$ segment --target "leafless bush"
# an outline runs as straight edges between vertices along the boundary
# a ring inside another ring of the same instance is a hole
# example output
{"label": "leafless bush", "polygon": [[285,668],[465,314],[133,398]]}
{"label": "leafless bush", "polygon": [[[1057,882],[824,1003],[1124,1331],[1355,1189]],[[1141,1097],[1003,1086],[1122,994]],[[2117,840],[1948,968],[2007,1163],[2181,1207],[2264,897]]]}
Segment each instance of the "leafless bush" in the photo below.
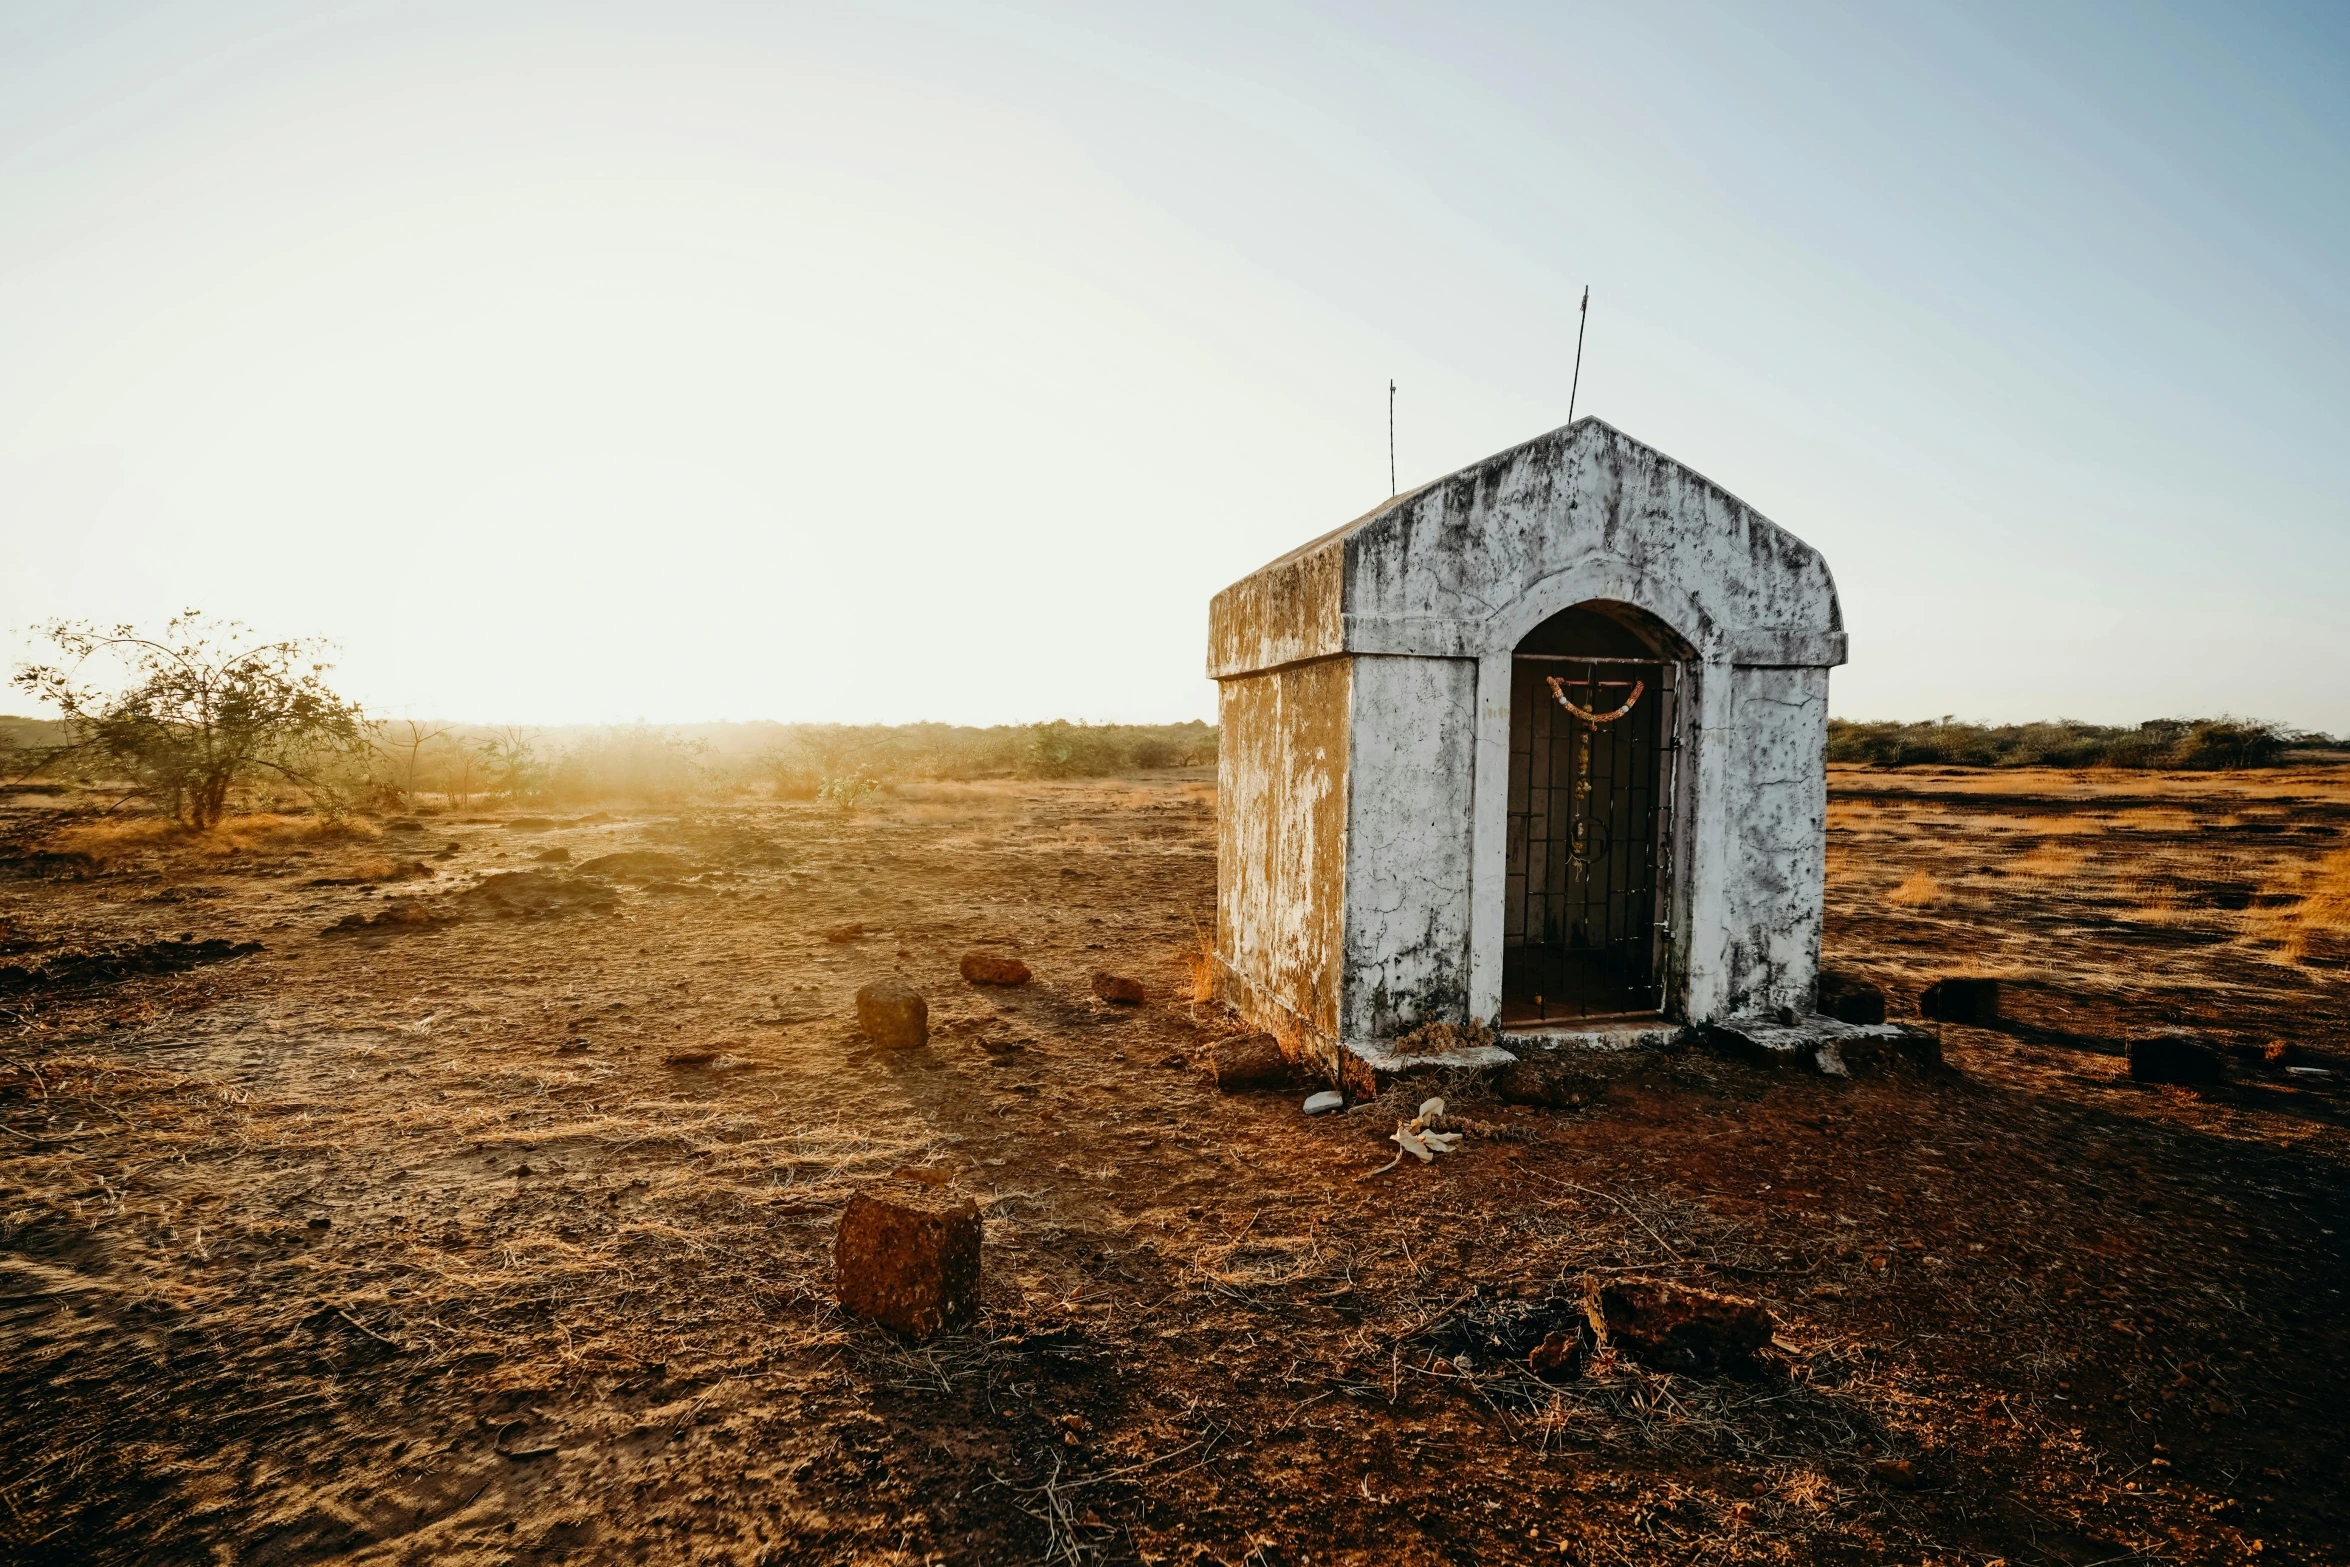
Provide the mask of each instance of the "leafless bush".
{"label": "leafless bush", "polygon": [[337,805],[348,782],[365,775],[366,729],[363,712],[327,685],[322,641],[293,639],[262,643],[240,622],[214,622],[190,609],[151,635],[127,624],[103,630],[84,623],[58,621],[41,628],[60,661],[19,665],[12,683],[63,715],[65,738],[33,759],[33,769],[77,770],[93,781],[114,784],[194,831],[209,831],[231,810],[232,796],[265,809],[291,803]]}

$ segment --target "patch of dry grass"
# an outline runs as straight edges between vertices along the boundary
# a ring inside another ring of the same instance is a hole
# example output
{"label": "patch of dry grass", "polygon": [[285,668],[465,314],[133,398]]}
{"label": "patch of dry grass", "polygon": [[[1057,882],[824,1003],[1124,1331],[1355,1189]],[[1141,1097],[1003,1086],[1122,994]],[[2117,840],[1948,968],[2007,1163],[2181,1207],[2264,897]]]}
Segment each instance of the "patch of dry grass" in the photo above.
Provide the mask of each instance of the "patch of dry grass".
{"label": "patch of dry grass", "polygon": [[2073,877],[2087,861],[2087,855],[2082,849],[2066,843],[2044,842],[2009,862],[2006,868],[2013,874],[2039,880],[2063,880]]}
{"label": "patch of dry grass", "polygon": [[1888,901],[1906,907],[1921,908],[1937,906],[1947,901],[1947,895],[1940,881],[1929,872],[1921,870],[1912,873],[1887,895]]}
{"label": "patch of dry grass", "polygon": [[1185,997],[1194,1008],[1212,1003],[1217,999],[1219,988],[1219,967],[1212,934],[1194,919],[1192,941],[1182,950],[1186,973]]}
{"label": "patch of dry grass", "polygon": [[2269,907],[2248,910],[2243,919],[2245,934],[2267,947],[2276,961],[2297,965],[2305,962],[2321,948],[2350,946],[2350,847],[2336,851],[2302,872],[2292,890],[2299,895],[2278,900]]}

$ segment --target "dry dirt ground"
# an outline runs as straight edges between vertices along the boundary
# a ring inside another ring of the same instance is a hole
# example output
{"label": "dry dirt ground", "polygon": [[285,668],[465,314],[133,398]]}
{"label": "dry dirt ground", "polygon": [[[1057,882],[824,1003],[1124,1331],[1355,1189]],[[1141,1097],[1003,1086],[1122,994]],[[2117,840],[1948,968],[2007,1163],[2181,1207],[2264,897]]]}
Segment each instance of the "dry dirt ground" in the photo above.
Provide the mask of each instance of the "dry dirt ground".
{"label": "dry dirt ground", "polygon": [[[1219,1096],[1192,1065],[1218,1021],[1188,1004],[1186,954],[1213,905],[1213,788],[1203,779],[925,787],[850,814],[799,803],[362,824],[250,821],[199,845],[12,795],[0,837],[0,1557],[65,1562],[2018,1562],[2350,1560],[2349,1277],[2350,778],[2323,773],[2215,777],[1839,773],[1832,813],[1829,961],[1887,984],[1900,1016],[1938,974],[2002,975],[2011,1003],[1997,1028],[1946,1030],[1947,1067],[1820,1079],[1687,1050],[1589,1062],[1581,1105],[1504,1107],[1473,1082],[1434,1085],[1483,1128],[1438,1163],[1379,1170],[1408,1084],[1380,1106],[1308,1120],[1295,1093]],[[974,1326],[916,1346],[842,1316],[829,1297],[832,1226],[858,1183],[908,1164],[943,1165],[986,1209],[985,1307]],[[1527,1370],[1521,1330],[1612,1271],[1654,1273],[1764,1300],[1778,1321],[1768,1365],[1744,1376],[1670,1375],[1606,1355],[1556,1384]],[[2132,1085],[2120,1055],[2129,1037],[2186,1026],[2236,1051],[2233,1082],[2201,1091]],[[931,997],[932,1047],[877,1053],[853,1031],[854,988],[895,972]],[[982,942],[1033,965],[1030,986],[981,992],[955,966]],[[1093,999],[1096,966],[1144,980],[1140,1009]]]}

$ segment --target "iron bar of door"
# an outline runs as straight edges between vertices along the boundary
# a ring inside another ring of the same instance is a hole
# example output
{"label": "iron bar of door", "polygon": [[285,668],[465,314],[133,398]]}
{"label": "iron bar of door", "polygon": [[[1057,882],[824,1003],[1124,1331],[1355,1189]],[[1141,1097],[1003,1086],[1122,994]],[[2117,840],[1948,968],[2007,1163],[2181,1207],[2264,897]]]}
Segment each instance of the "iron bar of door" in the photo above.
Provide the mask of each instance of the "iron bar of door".
{"label": "iron bar of door", "polygon": [[1570,655],[1516,654],[1512,657],[1519,662],[1551,662],[1583,665],[1660,667],[1660,661],[1654,658],[1590,657]]}
{"label": "iron bar of door", "polygon": [[1562,736],[1559,705],[1541,699],[1541,682],[1530,687],[1524,753],[1513,752],[1513,771],[1523,755],[1524,799],[1511,824],[1518,829],[1510,858],[1522,959],[1520,1001],[1533,1000],[1538,1018],[1549,1020],[1553,978],[1569,982],[1578,950],[1594,965],[1576,1002],[1588,1013],[1596,992],[1611,995],[1618,1010],[1655,1010],[1663,1003],[1664,943],[1669,942],[1673,809],[1677,779],[1677,665],[1668,660],[1526,655],[1531,662],[1583,664],[1585,679],[1560,682],[1590,689],[1633,684],[1599,679],[1599,667],[1643,666],[1655,672],[1653,701],[1636,705],[1631,723],[1601,726],[1566,719]]}

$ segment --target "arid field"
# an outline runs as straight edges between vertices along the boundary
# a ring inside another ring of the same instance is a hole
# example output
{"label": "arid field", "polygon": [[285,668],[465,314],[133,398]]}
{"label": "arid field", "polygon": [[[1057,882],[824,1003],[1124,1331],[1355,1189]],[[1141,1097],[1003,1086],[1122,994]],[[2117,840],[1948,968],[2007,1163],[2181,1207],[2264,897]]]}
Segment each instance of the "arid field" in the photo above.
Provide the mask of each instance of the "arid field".
{"label": "arid field", "polygon": [[[799,803],[353,820],[242,818],[203,840],[21,789],[0,803],[0,1557],[31,1562],[1905,1562],[2350,1562],[2350,769],[2201,774],[1836,770],[1831,779],[1828,964],[1885,986],[1901,1019],[1936,977],[2000,977],[1998,1025],[1940,1030],[1945,1067],[1862,1067],[1847,1081],[1751,1065],[1698,1048],[1579,1061],[1579,1104],[1510,1106],[1477,1081],[1408,1083],[1346,1114],[1306,1119],[1296,1092],[1219,1095],[1195,1065],[1226,1022],[1194,999],[1194,958],[1214,916],[1214,787],[1208,775],[908,786],[854,810]],[[975,1326],[914,1345],[842,1314],[830,1294],[833,1226],[858,1184],[907,1166],[943,1167],[986,1211],[984,1307]],[[1596,1276],[1654,1274],[1764,1301],[1778,1327],[1758,1373],[1680,1376],[1603,1353],[1572,1378],[1538,1380],[1521,1341]],[[856,1033],[852,992],[890,973],[928,995],[932,1046],[882,1053]],[[2133,1084],[2127,1042],[2181,1030],[2227,1050],[2231,1081],[2196,1089]],[[1472,1125],[1458,1153],[1392,1168],[1389,1132],[1430,1092]],[[982,991],[956,972],[975,946],[1024,958],[1032,983]],[[1146,985],[1141,1008],[1097,1001],[1088,976],[1105,967]]]}

